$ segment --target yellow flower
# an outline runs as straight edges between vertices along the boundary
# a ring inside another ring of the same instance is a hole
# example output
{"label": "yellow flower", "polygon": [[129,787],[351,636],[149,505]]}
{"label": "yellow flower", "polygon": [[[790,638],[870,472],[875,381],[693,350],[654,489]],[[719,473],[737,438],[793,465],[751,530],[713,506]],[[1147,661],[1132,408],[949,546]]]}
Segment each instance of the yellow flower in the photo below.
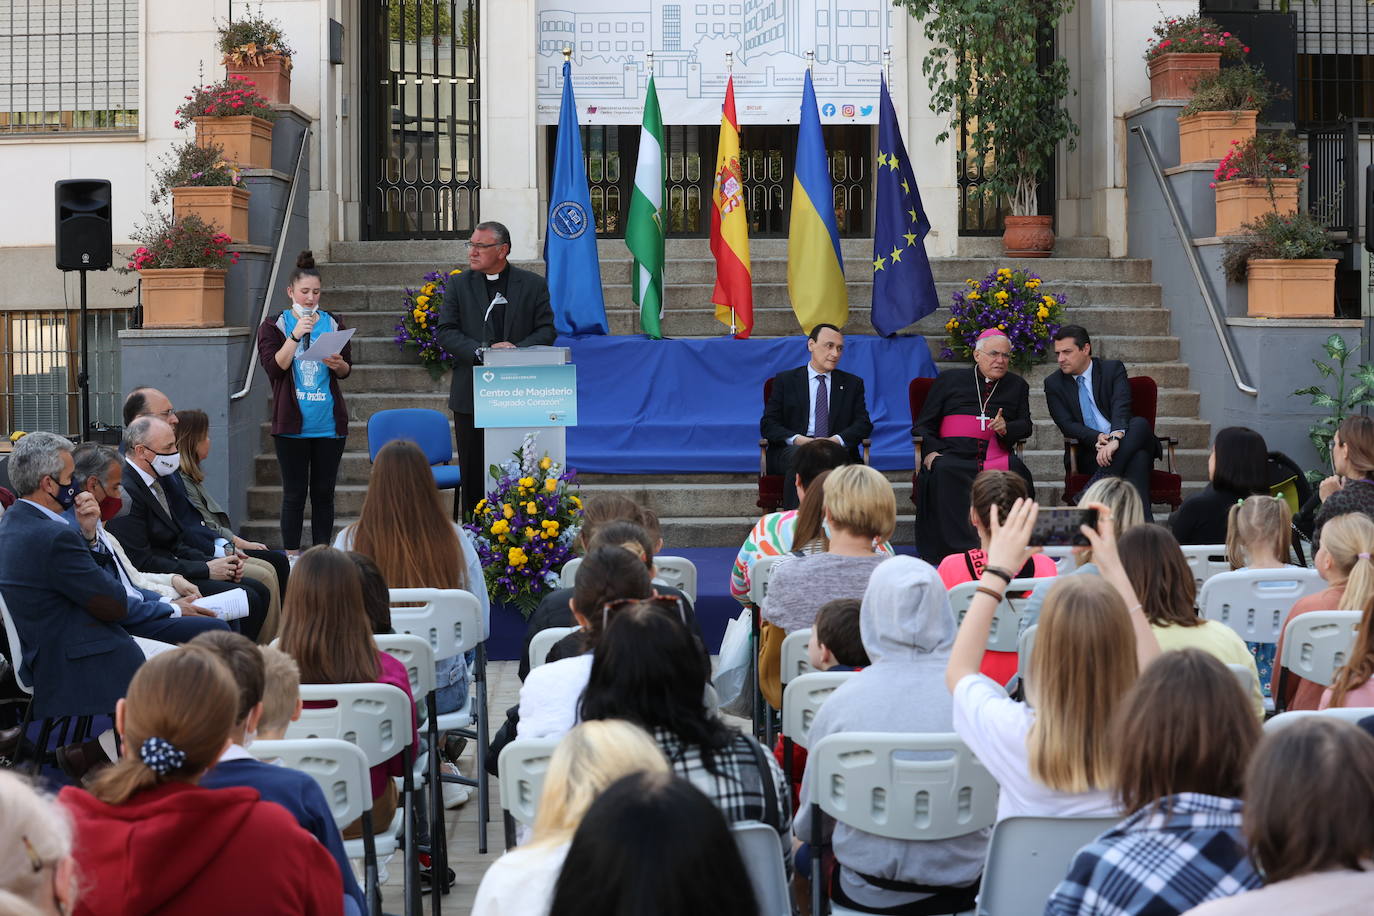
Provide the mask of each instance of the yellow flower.
{"label": "yellow flower", "polygon": [[544,488],[547,493],[552,493],[556,490],[558,483],[557,478],[546,478],[544,482]]}
{"label": "yellow flower", "polygon": [[524,507],[526,512],[530,514],[535,514],[538,510],[538,505],[533,501],[528,501]]}
{"label": "yellow flower", "polygon": [[1001,330],[1005,330],[1006,328],[1005,323],[999,323],[997,327]]}
{"label": "yellow flower", "polygon": [[998,277],[1005,276],[1010,276],[1012,272],[1009,268],[1000,268],[997,272]]}
{"label": "yellow flower", "polygon": [[518,480],[519,487],[532,488],[535,486],[535,480],[531,477],[525,477]]}
{"label": "yellow flower", "polygon": [[415,300],[417,306],[421,308],[426,307],[431,298],[427,295],[419,295]]}
{"label": "yellow flower", "polygon": [[1048,309],[1044,306],[1041,306],[1037,311],[1037,317],[1040,319],[1045,319],[1048,317],[1049,313]]}
{"label": "yellow flower", "polygon": [[427,283],[422,288],[422,293],[426,296],[432,296],[435,291],[435,283]]}
{"label": "yellow flower", "polygon": [[539,462],[539,467],[543,470],[548,470],[552,465],[552,461],[550,457],[546,456]]}
{"label": "yellow flower", "polygon": [[455,269],[449,272],[449,276],[456,276],[462,273],[461,269]]}
{"label": "yellow flower", "polygon": [[1042,296],[1042,300],[1047,307],[1052,306],[1056,303],[1053,297],[1049,295]]}
{"label": "yellow flower", "polygon": [[518,547],[513,547],[509,549],[507,556],[509,565],[517,567],[527,563],[528,558],[524,550]]}
{"label": "yellow flower", "polygon": [[971,288],[975,288],[979,285],[977,281],[971,278],[965,281],[967,286]]}
{"label": "yellow flower", "polygon": [[560,523],[555,520],[545,520],[541,522],[541,526],[549,537],[556,536],[560,528]]}
{"label": "yellow flower", "polygon": [[1033,289],[1038,288],[1042,281],[1035,278],[1031,278],[1026,281],[1026,285],[1029,289]]}
{"label": "yellow flower", "polygon": [[526,526],[524,530],[524,534],[527,540],[531,540],[535,538],[536,534],[535,530],[531,526]]}
{"label": "yellow flower", "polygon": [[423,318],[426,314],[424,310],[416,308],[412,313],[413,317],[418,321]]}
{"label": "yellow flower", "polygon": [[492,534],[500,535],[510,532],[510,527],[509,522],[504,519],[498,519],[492,524],[491,529]]}
{"label": "yellow flower", "polygon": [[1009,294],[1005,291],[998,291],[995,295],[995,299],[1000,303],[1005,303],[1009,298]]}
{"label": "yellow flower", "polygon": [[503,504],[503,514],[505,519],[511,519],[515,514],[514,510],[510,504]]}
{"label": "yellow flower", "polygon": [[503,534],[498,537],[498,543],[505,543],[507,540],[507,536]]}
{"label": "yellow flower", "polygon": [[579,497],[575,495],[571,495],[569,498],[572,503],[580,510],[583,504]]}
{"label": "yellow flower", "polygon": [[976,291],[968,293],[967,298],[971,300],[977,300],[981,299],[981,295]]}
{"label": "yellow flower", "polygon": [[486,498],[482,498],[475,507],[475,511],[481,513],[488,504],[488,500]]}

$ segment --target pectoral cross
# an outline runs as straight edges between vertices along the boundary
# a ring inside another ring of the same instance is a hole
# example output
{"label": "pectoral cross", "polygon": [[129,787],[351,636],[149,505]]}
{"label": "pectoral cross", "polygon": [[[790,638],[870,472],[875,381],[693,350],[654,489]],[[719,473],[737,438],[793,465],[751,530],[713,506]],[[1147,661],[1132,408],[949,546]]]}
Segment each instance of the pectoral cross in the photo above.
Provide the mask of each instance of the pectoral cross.
{"label": "pectoral cross", "polygon": [[980,425],[980,431],[986,431],[988,422],[989,422],[990,418],[984,414],[979,414],[977,418]]}

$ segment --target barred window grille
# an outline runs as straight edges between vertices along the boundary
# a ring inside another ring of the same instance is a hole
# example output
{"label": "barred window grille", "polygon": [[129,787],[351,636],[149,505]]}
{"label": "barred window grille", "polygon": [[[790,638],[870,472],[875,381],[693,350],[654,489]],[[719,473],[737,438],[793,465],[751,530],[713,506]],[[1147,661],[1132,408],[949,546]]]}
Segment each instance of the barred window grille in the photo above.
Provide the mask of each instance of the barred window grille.
{"label": "barred window grille", "polygon": [[0,134],[71,132],[137,132],[139,125],[138,97],[139,39],[138,0],[0,0]]}
{"label": "barred window grille", "polygon": [[[68,435],[80,432],[80,394],[78,384],[80,333],[80,310],[0,311],[0,407],[0,427],[6,435],[16,430],[42,430]],[[91,310],[87,315],[90,344],[91,421],[116,426],[122,425],[122,384],[120,374],[118,332],[131,326],[132,310]]]}

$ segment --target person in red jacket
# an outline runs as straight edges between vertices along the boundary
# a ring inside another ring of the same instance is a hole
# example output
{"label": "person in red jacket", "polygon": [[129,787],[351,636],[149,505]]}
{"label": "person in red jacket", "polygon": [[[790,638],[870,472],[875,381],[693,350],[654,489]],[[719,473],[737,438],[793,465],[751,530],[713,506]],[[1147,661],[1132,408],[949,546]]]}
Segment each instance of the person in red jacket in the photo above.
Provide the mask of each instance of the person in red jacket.
{"label": "person in red jacket", "polygon": [[204,648],[192,646],[167,651],[142,664],[116,708],[116,727],[124,740],[122,759],[95,778],[89,792],[68,786],[58,796],[71,815],[75,831],[74,854],[83,890],[74,912],[78,916],[129,916],[154,912],[162,914],[251,913],[255,916],[337,914],[345,911],[339,869],[325,848],[281,806],[261,801],[255,788],[205,789],[196,783],[227,746],[237,710],[238,692],[231,673],[220,659]]}

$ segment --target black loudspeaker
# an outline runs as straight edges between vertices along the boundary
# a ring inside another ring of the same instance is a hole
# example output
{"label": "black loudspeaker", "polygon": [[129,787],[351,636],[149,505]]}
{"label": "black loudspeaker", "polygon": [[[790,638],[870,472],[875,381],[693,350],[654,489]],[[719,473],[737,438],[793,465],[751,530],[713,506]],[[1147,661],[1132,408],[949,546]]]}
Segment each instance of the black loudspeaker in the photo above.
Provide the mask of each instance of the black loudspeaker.
{"label": "black loudspeaker", "polygon": [[56,225],[55,230],[56,265],[59,270],[108,270],[112,265],[111,184],[108,180],[94,179],[69,179],[55,182]]}

